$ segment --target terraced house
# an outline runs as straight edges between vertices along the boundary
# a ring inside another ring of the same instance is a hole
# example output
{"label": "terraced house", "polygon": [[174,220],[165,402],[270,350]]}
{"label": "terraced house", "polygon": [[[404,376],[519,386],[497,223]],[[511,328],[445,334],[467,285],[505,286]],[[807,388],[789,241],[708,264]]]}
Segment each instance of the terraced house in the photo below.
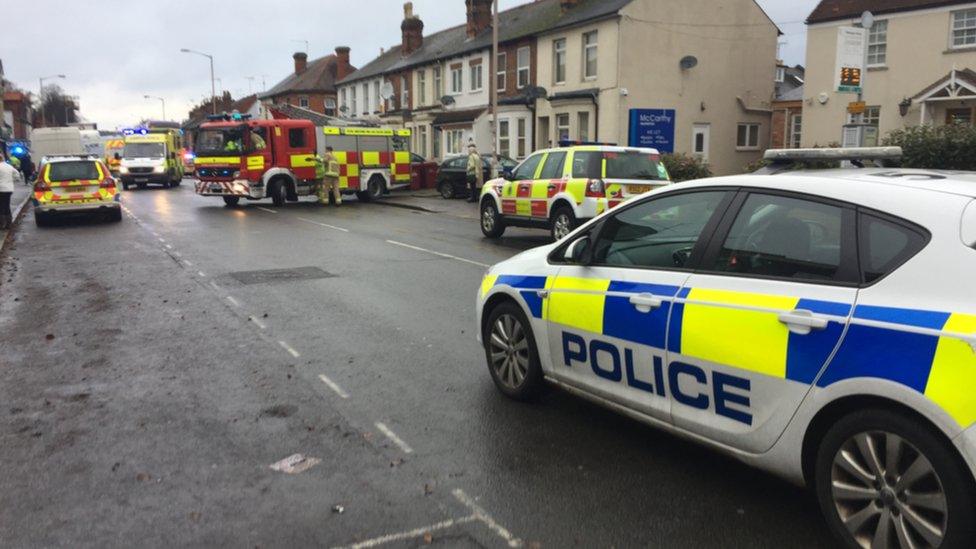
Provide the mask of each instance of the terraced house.
{"label": "terraced house", "polygon": [[466,23],[425,36],[423,23],[408,2],[401,28],[401,42],[338,83],[340,110],[344,115],[414,129],[414,152],[437,159],[462,153],[470,140],[489,153],[493,133],[490,103],[492,85],[499,90],[498,152],[517,159],[566,139],[655,146],[664,152],[694,153],[710,163],[715,173],[734,173],[757,158],[768,140],[778,30],[754,0],[538,0],[499,13],[499,56],[491,60],[491,0],[465,0]]}
{"label": "terraced house", "polygon": [[[844,124],[861,123],[877,127],[880,138],[894,129],[917,125],[973,124],[976,110],[976,2],[961,0],[822,0],[808,18],[807,67],[803,96],[804,122],[802,142],[804,146],[842,141]],[[864,10],[874,13],[874,22],[868,34],[866,72],[863,76],[865,112],[856,114],[848,114],[848,104],[856,99],[856,94],[838,92],[835,77],[838,27],[858,26]]]}

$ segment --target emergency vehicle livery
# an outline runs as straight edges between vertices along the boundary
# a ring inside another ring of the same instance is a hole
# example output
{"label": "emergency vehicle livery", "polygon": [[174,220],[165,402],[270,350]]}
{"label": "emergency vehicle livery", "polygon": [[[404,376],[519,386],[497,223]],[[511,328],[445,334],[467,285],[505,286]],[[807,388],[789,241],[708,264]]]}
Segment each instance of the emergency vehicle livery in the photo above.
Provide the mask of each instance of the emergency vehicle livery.
{"label": "emergency vehicle livery", "polygon": [[178,153],[182,147],[182,136],[180,130],[168,128],[140,128],[124,130],[124,147],[118,171],[124,190],[133,185],[144,188],[149,184],[159,184],[165,187],[180,186],[184,175],[182,159],[178,158]]}
{"label": "emergency vehicle livery", "polygon": [[109,220],[117,222],[122,220],[120,193],[106,165],[96,157],[74,156],[49,158],[44,164],[34,184],[32,201],[34,208],[35,223],[39,226],[45,226],[54,215],[68,213],[95,213],[107,214]]}
{"label": "emergency vehicle livery", "polygon": [[489,269],[477,298],[477,319],[491,377],[502,394],[525,400],[552,384],[627,415],[713,447],[800,484],[813,485],[830,528],[844,544],[863,547],[976,547],[976,285],[976,175],[881,168],[724,177],[669,186],[631,201],[586,224],[555,244],[529,251]]}
{"label": "emergency vehicle livery", "polygon": [[203,124],[196,137],[195,164],[197,178],[196,193],[205,196],[222,196],[227,205],[234,206],[243,198],[254,200],[270,198],[277,207],[315,193],[325,174],[322,162],[327,146],[332,146],[340,167],[340,188],[343,194],[355,194],[362,200],[376,199],[393,189],[410,184],[410,155],[406,147],[410,134],[409,130],[374,128],[317,127],[307,120],[247,120],[228,118]]}
{"label": "emergency vehicle livery", "polygon": [[480,202],[481,228],[484,235],[490,238],[500,237],[508,226],[549,228],[554,239],[560,239],[584,222],[633,197],[669,183],[669,177],[657,150],[597,145],[578,145],[535,152],[520,164],[509,178],[501,178],[490,181],[484,185]]}

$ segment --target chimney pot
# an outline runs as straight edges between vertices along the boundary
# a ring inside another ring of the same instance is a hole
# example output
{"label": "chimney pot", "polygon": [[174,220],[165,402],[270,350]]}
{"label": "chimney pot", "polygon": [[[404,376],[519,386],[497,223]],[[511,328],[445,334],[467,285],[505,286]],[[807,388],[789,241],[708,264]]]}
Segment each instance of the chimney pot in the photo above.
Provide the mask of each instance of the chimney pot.
{"label": "chimney pot", "polygon": [[408,56],[422,47],[423,43],[423,34],[424,24],[420,18],[414,14],[412,1],[404,3],[404,19],[401,25],[402,39],[401,55]]}
{"label": "chimney pot", "polygon": [[339,46],[335,48],[336,59],[336,79],[341,81],[353,71],[350,63],[350,48],[346,46]]}
{"label": "chimney pot", "polygon": [[297,52],[293,54],[295,73],[300,74],[306,70],[307,66],[307,54],[303,52]]}
{"label": "chimney pot", "polygon": [[470,40],[474,38],[483,31],[491,26],[492,16],[492,8],[493,0],[465,0],[467,11],[467,36]]}

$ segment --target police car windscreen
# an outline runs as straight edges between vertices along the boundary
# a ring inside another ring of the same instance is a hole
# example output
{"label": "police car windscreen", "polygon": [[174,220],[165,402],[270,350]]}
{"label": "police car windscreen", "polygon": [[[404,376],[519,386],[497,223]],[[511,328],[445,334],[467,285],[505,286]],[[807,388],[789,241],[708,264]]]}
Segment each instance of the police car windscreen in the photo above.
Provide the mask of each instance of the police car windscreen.
{"label": "police car windscreen", "polygon": [[123,156],[126,158],[160,158],[165,156],[165,145],[162,143],[126,143]]}
{"label": "police car windscreen", "polygon": [[57,182],[79,180],[95,180],[99,179],[99,175],[95,163],[90,161],[64,161],[66,162],[51,162],[47,178],[52,182]]}
{"label": "police car windscreen", "polygon": [[624,151],[620,152],[602,151],[576,151],[573,158],[573,178],[608,179],[659,180],[664,179],[660,169],[659,156],[639,151]]}

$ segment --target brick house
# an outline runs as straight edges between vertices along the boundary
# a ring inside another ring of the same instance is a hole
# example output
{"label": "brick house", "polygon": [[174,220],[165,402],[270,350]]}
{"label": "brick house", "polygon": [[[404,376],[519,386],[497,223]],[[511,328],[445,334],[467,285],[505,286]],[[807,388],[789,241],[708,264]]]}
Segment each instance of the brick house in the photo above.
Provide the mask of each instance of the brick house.
{"label": "brick house", "polygon": [[350,63],[350,49],[346,47],[337,47],[334,54],[327,55],[309,62],[305,52],[297,52],[293,55],[294,67],[293,73],[267,91],[259,94],[258,98],[266,107],[278,104],[289,104],[334,117],[338,114],[336,83],[356,70]]}
{"label": "brick house", "polygon": [[804,68],[800,65],[792,67],[779,64],[776,71],[775,80],[775,97],[772,103],[772,111],[770,125],[770,148],[800,148],[802,137],[803,114]]}

